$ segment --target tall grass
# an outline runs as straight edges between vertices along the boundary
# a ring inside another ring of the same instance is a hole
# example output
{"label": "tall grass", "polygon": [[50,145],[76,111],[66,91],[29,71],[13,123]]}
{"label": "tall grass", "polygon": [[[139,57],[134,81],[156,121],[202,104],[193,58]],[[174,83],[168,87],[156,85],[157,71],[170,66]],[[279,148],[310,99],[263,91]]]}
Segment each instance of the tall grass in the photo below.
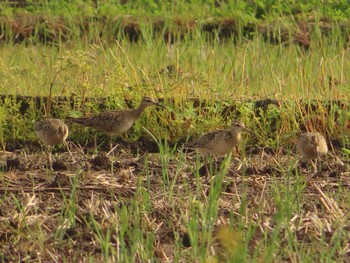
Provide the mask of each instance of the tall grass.
{"label": "tall grass", "polygon": [[[40,112],[32,101],[23,115],[22,105],[10,97],[4,98],[0,104],[0,140],[5,150],[7,141],[21,139],[25,141],[34,139],[32,121],[48,115],[64,119],[67,115],[81,115],[119,108],[135,107],[143,95],[162,98],[167,110],[148,108],[127,136],[129,142],[135,141],[142,136],[147,136],[158,145],[159,153],[133,156],[138,164],[123,167],[126,156],[121,152],[115,157],[121,168],[111,163],[110,169],[94,170],[83,167],[86,157],[80,164],[70,164],[76,170],[53,174],[59,178],[68,178],[65,188],[60,185],[51,193],[39,192],[38,185],[42,186],[43,174],[34,158],[24,150],[25,158],[34,172],[0,169],[1,198],[0,229],[0,260],[7,261],[37,259],[43,261],[112,261],[125,262],[161,260],[165,261],[238,262],[278,262],[287,260],[296,262],[343,261],[348,255],[348,215],[339,213],[349,207],[347,162],[338,178],[310,178],[308,172],[298,167],[293,145],[301,125],[317,124],[320,117],[320,129],[331,138],[341,138],[345,144],[337,154],[346,161],[350,154],[346,147],[349,115],[348,107],[332,104],[330,110],[321,101],[339,100],[347,102],[349,98],[348,77],[350,66],[349,54],[344,46],[346,39],[340,28],[335,27],[327,38],[316,31],[310,33],[311,44],[308,50],[291,41],[284,44],[277,44],[267,41],[257,30],[256,37],[247,40],[243,35],[230,39],[210,38],[200,30],[172,44],[165,42],[161,36],[154,37],[153,28],[145,22],[142,26],[142,40],[136,43],[122,38],[109,44],[93,33],[80,42],[69,41],[50,46],[34,42],[0,46],[0,93],[6,95],[48,96],[53,100],[46,104],[41,100]],[[277,21],[271,19],[282,10],[285,17],[297,8],[326,12],[331,10],[301,1],[293,1],[296,6],[285,8],[282,1],[229,2],[214,10],[212,2],[194,1],[158,2],[130,1],[125,5],[112,5],[110,1],[104,1],[95,8],[88,4],[80,10],[82,14],[95,15],[133,10],[134,14],[147,14],[171,16],[170,11],[176,11],[178,15],[191,13],[203,18],[209,9],[216,17],[228,15],[231,11],[266,16],[266,23],[286,23],[283,19]],[[256,137],[245,136],[240,146],[239,160],[230,154],[218,166],[213,158],[209,160],[210,176],[201,177],[199,171],[204,162],[199,156],[191,157],[181,151],[181,143],[173,145],[180,138],[185,141],[211,130],[226,127],[232,119],[240,119],[256,133]],[[71,126],[70,139],[81,144],[92,137],[90,131]],[[42,10],[50,9],[52,14],[59,15],[69,7],[67,2],[49,1],[41,5]],[[281,105],[270,104],[267,108],[256,108],[255,99],[276,99]],[[161,71],[169,64],[182,69],[173,74],[168,74]],[[316,109],[312,115],[302,106],[300,98],[311,107],[316,100]],[[78,15],[80,1],[76,1],[68,16]],[[58,96],[71,97],[73,102],[56,103]],[[80,39],[79,31],[72,26],[74,32],[72,40]],[[244,149],[258,150],[259,154],[251,154]],[[16,12],[8,6],[8,16]],[[223,114],[232,104],[235,109]],[[96,38],[95,44],[88,43],[90,38]],[[101,106],[98,98],[107,98]],[[121,177],[125,169],[128,175],[126,179]],[[98,190],[90,189],[91,184]]]}
{"label": "tall grass", "polygon": [[251,20],[254,17],[259,19],[276,16],[287,16],[293,14],[300,16],[311,13],[315,13],[338,20],[343,20],[347,19],[349,12],[346,2],[331,1],[325,5],[318,1],[306,1],[302,0],[294,1],[232,1],[222,2],[195,0],[187,1],[186,0],[161,2],[157,1],[118,1],[108,0],[97,2],[93,1],[81,2],[80,0],[70,1],[62,1],[56,0],[52,1],[22,2],[22,5],[17,5],[22,1],[14,2],[5,2],[1,3],[2,10],[4,15],[11,16],[24,12],[36,14],[40,14],[44,13],[53,16],[111,16],[117,14],[124,14],[142,16],[189,17],[201,18],[237,15],[238,14]]}
{"label": "tall grass", "polygon": [[[312,51],[304,51],[292,43],[286,47],[269,44],[258,37],[253,40],[235,45],[228,41],[208,43],[202,35],[170,45],[158,40],[147,38],[142,43],[134,44],[123,41],[110,46],[92,45],[83,49],[64,45],[60,48],[37,46],[5,46],[1,48],[1,77],[6,80],[1,86],[1,93],[6,94],[31,95],[47,95],[50,84],[56,74],[52,95],[65,95],[70,96],[73,90],[78,96],[116,96],[127,93],[149,93],[163,97],[197,97],[219,99],[227,98],[258,97],[286,98],[290,96],[301,97],[306,94],[310,98],[316,98],[320,95],[329,99],[347,98],[346,73],[349,67],[347,51],[334,43],[344,43],[345,39],[335,33],[336,41],[332,37],[313,41],[315,47],[311,46]],[[158,71],[169,64],[175,64],[182,68],[184,75],[174,79],[158,76]]]}
{"label": "tall grass", "polygon": [[[63,96],[75,98],[74,108],[68,103],[50,111],[51,104],[42,106],[45,115],[52,115],[63,118],[70,114],[90,114],[99,111],[95,102],[85,98],[108,97],[105,105],[106,109],[124,108],[124,98],[138,100],[144,95],[164,98],[166,103],[173,98],[176,103],[171,110],[173,117],[169,113],[152,110],[147,110],[140,123],[148,119],[148,129],[158,138],[158,132],[149,127],[156,127],[154,118],[149,117],[157,114],[163,127],[170,127],[169,135],[174,139],[185,135],[179,127],[187,127],[190,133],[195,132],[198,128],[208,130],[222,125],[221,112],[233,102],[239,106],[242,100],[268,98],[280,100],[291,99],[296,100],[301,99],[322,101],[327,100],[349,100],[346,74],[350,66],[347,52],[338,43],[344,43],[344,37],[334,29],[330,38],[323,38],[315,34],[310,50],[306,51],[292,43],[286,46],[270,44],[259,37],[233,45],[232,42],[219,40],[208,42],[202,33],[170,45],[159,39],[154,39],[148,35],[144,35],[144,41],[137,43],[130,43],[126,40],[111,45],[97,44],[83,47],[64,44],[59,49],[55,47],[18,45],[15,47],[6,45],[1,48],[0,75],[4,81],[0,86],[0,93],[7,95],[56,96]],[[200,98],[207,103],[207,109],[194,109],[189,102],[183,101],[189,98]],[[170,64],[182,70],[173,75],[164,75],[160,70]],[[244,108],[241,118],[251,120],[253,108]],[[292,107],[283,114],[291,119],[297,109]],[[341,108],[335,109],[341,115],[344,122],[348,115]],[[31,119],[41,118],[32,110],[27,117]],[[136,138],[141,134],[141,125],[136,124]],[[5,105],[2,106],[17,112],[18,106]],[[273,113],[272,107],[267,114],[271,117]],[[342,130],[332,130],[335,135]],[[20,122],[21,117],[17,117],[15,122]]]}

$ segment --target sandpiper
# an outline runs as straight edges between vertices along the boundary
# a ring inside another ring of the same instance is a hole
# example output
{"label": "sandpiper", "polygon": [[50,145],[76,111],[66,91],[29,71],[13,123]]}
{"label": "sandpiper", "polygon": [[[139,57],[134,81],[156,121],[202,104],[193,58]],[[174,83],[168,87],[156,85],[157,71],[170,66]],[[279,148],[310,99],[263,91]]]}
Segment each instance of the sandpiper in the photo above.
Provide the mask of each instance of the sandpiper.
{"label": "sandpiper", "polygon": [[66,147],[72,157],[66,140],[69,134],[69,130],[66,124],[62,120],[53,118],[47,118],[42,120],[34,122],[34,130],[37,136],[43,143],[46,147],[47,158],[50,169],[52,170],[51,146],[63,143],[65,147]]}
{"label": "sandpiper", "polygon": [[[315,172],[317,172],[317,160],[321,157],[327,154],[328,150],[327,143],[325,137],[321,134],[317,132],[306,132],[301,135],[298,141],[297,146],[297,150],[301,157],[306,160],[310,160],[314,168]],[[315,163],[313,162],[315,159]]]}
{"label": "sandpiper", "polygon": [[128,131],[134,123],[141,115],[145,109],[149,106],[153,105],[161,107],[166,109],[165,107],[153,99],[149,97],[143,97],[141,102],[139,106],[135,109],[125,110],[117,110],[100,113],[100,114],[88,117],[82,117],[78,118],[68,117],[67,119],[71,121],[97,130],[103,132],[108,135],[109,139],[109,148],[112,149],[111,136],[114,135],[124,133]]}

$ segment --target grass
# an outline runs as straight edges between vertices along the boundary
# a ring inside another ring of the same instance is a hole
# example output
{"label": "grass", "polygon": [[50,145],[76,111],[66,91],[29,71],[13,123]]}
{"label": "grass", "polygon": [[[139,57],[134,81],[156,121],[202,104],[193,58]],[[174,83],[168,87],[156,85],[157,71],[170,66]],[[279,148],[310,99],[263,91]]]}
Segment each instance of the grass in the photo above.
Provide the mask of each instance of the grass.
{"label": "grass", "polygon": [[[257,40],[247,43],[245,48],[238,46],[230,47],[229,43],[209,45],[198,47],[203,39],[176,44],[176,58],[170,61],[166,58],[167,46],[163,43],[153,48],[146,49],[138,44],[125,44],[109,47],[97,46],[89,47],[85,50],[78,49],[58,51],[49,47],[16,47],[7,46],[2,49],[2,59],[5,69],[2,74],[5,81],[1,88],[1,93],[7,95],[52,96],[54,107],[50,110],[49,103],[40,102],[39,108],[31,101],[23,117],[22,107],[14,100],[9,98],[2,101],[2,108],[8,115],[3,132],[4,141],[16,138],[27,140],[34,139],[34,134],[30,132],[33,120],[48,114],[62,118],[72,115],[94,114],[99,111],[125,107],[124,99],[133,99],[132,105],[128,107],[135,107],[142,95],[164,98],[171,113],[160,110],[148,109],[136,125],[130,139],[135,140],[142,135],[148,135],[140,127],[144,125],[157,137],[166,134],[163,138],[174,142],[183,137],[194,134],[224,126],[229,119],[238,118],[256,128],[259,134],[273,135],[271,140],[265,136],[266,145],[274,146],[279,142],[285,143],[285,136],[291,131],[298,129],[299,124],[310,125],[317,125],[320,130],[331,137],[338,138],[347,128],[348,115],[346,106],[334,105],[329,109],[328,101],[348,100],[347,80],[345,74],[349,69],[347,55],[342,49],[337,51],[332,47],[328,47],[326,53],[318,50],[295,56],[296,52],[301,52],[297,46],[279,47]],[[160,75],[158,71],[170,63],[181,66],[184,73],[177,76]],[[265,98],[278,99],[282,106],[271,105],[267,108],[257,109],[255,103],[248,100]],[[186,98],[200,98],[206,103],[201,107],[193,106]],[[300,104],[299,98],[307,105],[314,102],[316,109],[311,112]],[[72,99],[74,103],[68,101],[58,104],[55,96],[64,96]],[[87,132],[79,136],[80,143],[84,143],[92,133]],[[96,99],[100,97],[108,97],[101,109]],[[20,67],[27,74],[18,74],[13,77]],[[75,140],[77,135],[73,130],[70,137]],[[35,62],[25,64],[24,57]],[[82,134],[83,129],[76,127],[77,131]],[[235,110],[229,110],[233,102]],[[49,56],[40,54],[53,54]]]}
{"label": "grass", "polygon": [[233,14],[242,16],[249,20],[258,19],[265,19],[271,17],[283,17],[291,15],[305,15],[311,13],[317,13],[335,20],[346,20],[350,12],[347,3],[343,1],[329,1],[326,6],[319,1],[306,1],[302,0],[294,1],[205,1],[198,0],[186,1],[168,1],[164,2],[154,1],[115,1],[109,0],[97,2],[91,1],[82,2],[78,0],[68,2],[55,0],[56,1],[40,1],[32,2],[18,1],[14,3],[8,2],[1,3],[3,14],[10,17],[15,15],[24,13],[41,14],[48,14],[52,16],[62,16],[73,17],[94,16],[98,17],[105,16],[114,16],[117,14],[125,15],[123,14],[142,16],[187,17],[205,19],[209,17],[220,17],[230,16]]}
{"label": "grass", "polygon": [[[1,92],[7,94],[14,93],[18,95],[48,95],[51,82],[53,82],[53,88],[52,95],[62,95],[71,96],[73,90],[78,97],[95,96],[117,96],[128,92],[132,95],[136,93],[149,92],[167,98],[174,94],[178,94],[180,98],[203,96],[208,97],[215,93],[215,99],[222,99],[228,95],[240,97],[243,93],[248,97],[269,97],[282,99],[292,94],[297,98],[305,94],[312,98],[317,98],[320,91],[325,98],[337,99],[347,95],[345,73],[349,68],[347,54],[340,45],[334,46],[331,38],[314,44],[313,52],[306,52],[294,45],[283,47],[264,43],[260,38],[234,47],[229,43],[220,43],[208,44],[202,35],[196,39],[190,39],[182,43],[175,44],[171,47],[163,42],[149,40],[150,43],[138,44],[117,43],[111,46],[95,45],[83,49],[77,48],[73,49],[63,48],[59,50],[49,47],[6,46],[2,48],[2,77],[6,80],[1,86]],[[181,68],[185,74],[174,79],[169,79],[158,75],[158,71],[169,64],[174,64]],[[36,72],[38,67],[42,68],[42,72]],[[320,45],[326,47],[319,49],[315,47]],[[345,38],[338,41],[344,42]]]}
{"label": "grass", "polygon": [[[18,155],[22,163],[40,161],[24,171],[12,171],[2,174],[2,183],[11,189],[2,193],[3,213],[3,238],[8,241],[3,244],[4,261],[14,258],[5,252],[12,243],[12,252],[22,259],[36,258],[65,261],[83,259],[128,261],[136,259],[145,260],[150,258],[188,260],[211,260],[215,262],[222,259],[238,261],[278,261],[288,258],[292,260],[340,260],[347,255],[342,253],[347,238],[344,230],[348,216],[339,214],[348,204],[346,185],[347,177],[335,178],[327,177],[327,170],[317,179],[310,179],[306,171],[293,168],[297,157],[291,152],[276,164],[273,159],[278,157],[274,155],[248,155],[248,162],[257,169],[271,169],[271,173],[244,173],[236,171],[237,162],[228,156],[221,167],[213,167],[215,177],[208,181],[192,172],[194,160],[186,159],[183,153],[164,150],[159,154],[148,155],[131,167],[125,160],[132,158],[131,154],[118,155],[117,161],[122,164],[115,176],[109,174],[108,169],[78,170],[74,173],[54,174],[60,178],[59,187],[38,191],[34,189],[42,182],[50,179],[43,179],[42,165],[45,159],[39,155]],[[78,156],[80,166],[86,157]],[[325,196],[317,192],[317,184]],[[23,193],[11,193],[14,188]],[[341,190],[344,195],[336,193]],[[71,162],[66,158],[65,163]],[[189,245],[185,240],[189,238]]]}
{"label": "grass", "polygon": [[[328,37],[316,30],[309,33],[310,45],[308,49],[291,40],[283,43],[271,43],[259,32],[251,39],[240,36],[226,39],[211,37],[200,29],[171,45],[160,36],[154,36],[151,25],[141,23],[143,40],[133,43],[122,37],[114,42],[108,42],[102,36],[89,43],[74,30],[75,38],[52,45],[43,45],[34,37],[31,42],[5,43],[0,47],[0,93],[5,95],[0,103],[0,140],[2,147],[0,163],[0,258],[2,262],[24,260],[75,262],[83,261],[130,262],[138,261],[213,262],[340,262],[348,259],[349,191],[349,93],[347,73],[350,69],[347,39],[335,22]],[[85,149],[72,148],[77,163],[60,147],[54,148],[54,158],[64,169],[51,172],[45,169],[45,158],[32,130],[33,121],[48,115],[64,119],[68,115],[85,115],[118,108],[136,107],[143,95],[161,98],[169,111],[149,107],[123,140],[115,139],[120,145],[106,163],[96,162],[103,150],[105,137],[97,133],[98,150],[92,149],[94,131],[70,125],[70,140]],[[105,0],[97,10],[86,5],[83,14],[95,15],[116,10],[132,11],[141,17],[176,11],[179,16],[197,11],[200,19],[208,9],[215,18],[223,16],[234,9],[236,13],[250,10],[246,17],[260,15],[265,23],[287,24],[285,18],[296,6],[276,8],[284,3],[279,1],[248,4],[243,1],[217,9],[206,3],[200,11],[196,2],[163,5],[155,2],[137,2],[137,7],[131,2],[111,8]],[[195,154],[183,152],[182,143],[211,130],[226,127],[232,119],[240,119],[259,136],[244,135],[238,150],[227,156],[219,164],[214,158],[209,160],[212,177],[201,177],[200,170],[203,160]],[[299,130],[318,130],[326,136],[331,148],[317,175],[311,178],[311,165],[300,161],[295,152],[295,144]],[[324,9],[302,1],[293,1],[303,10],[332,14],[333,2]],[[51,0],[39,9],[59,16],[65,7]],[[171,64],[176,69],[173,74],[162,73],[162,69]],[[339,20],[347,11],[343,4],[339,4]],[[7,5],[8,17],[18,12]],[[77,15],[78,1],[69,16]],[[22,100],[20,96],[32,96],[29,100]],[[60,101],[59,96],[72,99]]]}

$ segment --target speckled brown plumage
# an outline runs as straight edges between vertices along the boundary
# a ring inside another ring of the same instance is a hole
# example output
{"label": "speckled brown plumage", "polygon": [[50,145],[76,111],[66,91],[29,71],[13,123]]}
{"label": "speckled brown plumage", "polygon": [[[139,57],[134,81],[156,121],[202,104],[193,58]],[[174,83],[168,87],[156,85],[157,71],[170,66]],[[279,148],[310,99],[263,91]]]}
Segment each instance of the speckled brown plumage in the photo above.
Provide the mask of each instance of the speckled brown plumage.
{"label": "speckled brown plumage", "polygon": [[309,132],[302,134],[299,139],[297,145],[297,150],[300,155],[305,159],[308,159],[313,160],[318,158],[326,154],[327,154],[328,150],[327,144],[325,139],[324,136],[319,133],[315,132]]}
{"label": "speckled brown plumage", "polygon": [[47,118],[42,120],[34,122],[34,131],[39,139],[41,140],[46,147],[47,158],[50,169],[52,169],[51,146],[63,143],[67,148],[70,154],[71,154],[67,145],[66,140],[69,134],[69,130],[66,124],[62,120],[53,118]]}
{"label": "speckled brown plumage", "polygon": [[[127,132],[138,118],[139,118],[145,109],[149,106],[154,105],[166,108],[153,99],[148,97],[143,97],[143,98],[138,108],[129,110],[117,110],[105,112],[89,117],[72,118],[72,117],[66,118],[69,120],[87,127],[89,127],[105,133],[110,136]],[[111,143],[110,146],[111,149]]]}
{"label": "speckled brown plumage", "polygon": [[220,156],[225,155],[231,151],[241,140],[241,132],[246,131],[252,133],[251,131],[247,129],[243,123],[239,121],[234,121],[231,125],[229,129],[213,131],[206,134],[194,141],[189,143],[185,147],[189,148],[193,148],[198,150],[198,152],[205,156],[206,155],[211,154]]}
{"label": "speckled brown plumage", "polygon": [[67,126],[62,120],[53,118],[48,118],[43,120],[37,121],[34,124],[34,130],[37,136],[46,146],[60,144],[60,143],[64,143],[68,136],[69,132],[69,130]]}
{"label": "speckled brown plumage", "polygon": [[[328,148],[326,140],[324,136],[317,132],[306,132],[308,133],[303,133],[300,137],[297,144],[297,150],[303,159],[311,161],[314,167],[315,171],[317,171],[317,158],[318,159],[323,156],[327,154],[328,150]],[[316,161],[315,165],[313,161]]]}

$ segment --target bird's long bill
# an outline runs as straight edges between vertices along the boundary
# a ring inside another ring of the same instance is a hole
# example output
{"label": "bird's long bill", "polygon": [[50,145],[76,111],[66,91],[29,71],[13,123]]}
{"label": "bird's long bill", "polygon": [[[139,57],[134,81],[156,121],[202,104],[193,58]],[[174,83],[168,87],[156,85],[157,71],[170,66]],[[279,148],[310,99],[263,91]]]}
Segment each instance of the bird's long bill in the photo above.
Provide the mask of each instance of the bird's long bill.
{"label": "bird's long bill", "polygon": [[157,106],[165,109],[168,110],[166,107],[159,103],[154,104]]}
{"label": "bird's long bill", "polygon": [[243,128],[244,130],[245,131],[255,136],[258,136],[256,134],[247,128]]}

